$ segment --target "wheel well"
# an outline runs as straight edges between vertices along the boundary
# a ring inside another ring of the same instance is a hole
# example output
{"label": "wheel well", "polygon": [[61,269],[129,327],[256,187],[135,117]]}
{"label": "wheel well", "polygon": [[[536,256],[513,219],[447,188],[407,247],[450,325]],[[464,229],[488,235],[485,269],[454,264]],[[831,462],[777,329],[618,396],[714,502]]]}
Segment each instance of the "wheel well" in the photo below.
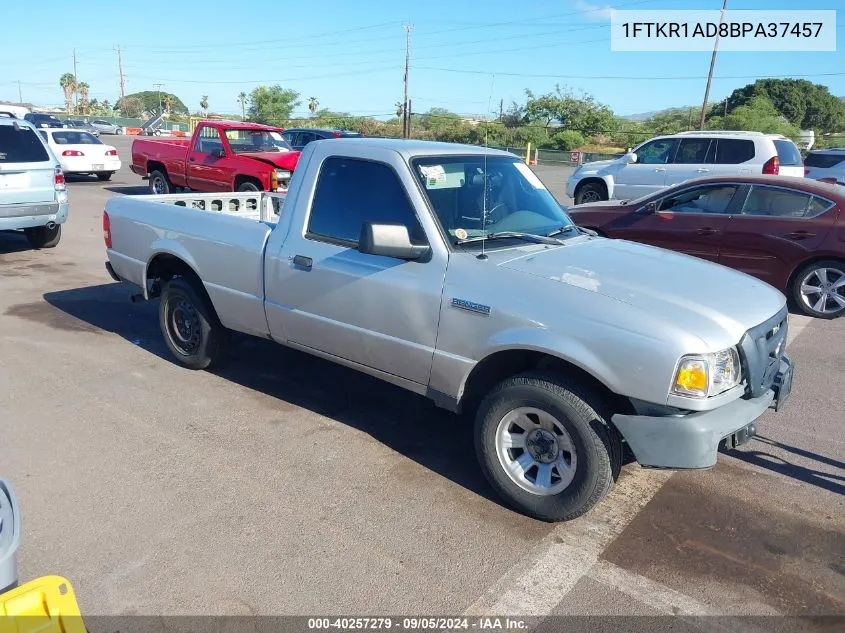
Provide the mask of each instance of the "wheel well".
{"label": "wheel well", "polygon": [[162,287],[166,282],[175,277],[181,277],[192,280],[197,289],[207,294],[199,276],[185,261],[176,256],[164,253],[155,256],[148,265],[146,278],[150,298],[159,296]]}
{"label": "wheel well", "polygon": [[153,171],[160,171],[165,177],[169,179],[166,168],[163,163],[158,162],[154,161],[149,161],[147,164],[147,173],[149,174]]}
{"label": "wheel well", "polygon": [[632,407],[628,399],[613,392],[600,381],[581,368],[563,359],[539,351],[514,349],[497,352],[485,358],[475,366],[466,381],[460,401],[461,411],[472,413],[484,397],[495,385],[512,376],[528,371],[546,371],[576,377],[590,387],[607,398],[610,408],[615,412],[632,412]]}
{"label": "wheel well", "polygon": [[603,190],[606,196],[608,193],[608,191],[606,182],[600,178],[590,177],[591,178],[586,178],[577,184],[574,192],[576,196],[583,187],[588,184],[598,184]]}
{"label": "wheel well", "polygon": [[263,189],[263,185],[259,179],[253,176],[240,174],[235,176],[234,185],[234,189],[236,190],[243,184],[247,182],[252,182],[261,190]]}
{"label": "wheel well", "polygon": [[786,293],[791,296],[792,286],[796,277],[801,270],[811,264],[822,261],[833,261],[845,265],[845,257],[817,255],[807,259],[795,267],[788,278],[786,286]]}

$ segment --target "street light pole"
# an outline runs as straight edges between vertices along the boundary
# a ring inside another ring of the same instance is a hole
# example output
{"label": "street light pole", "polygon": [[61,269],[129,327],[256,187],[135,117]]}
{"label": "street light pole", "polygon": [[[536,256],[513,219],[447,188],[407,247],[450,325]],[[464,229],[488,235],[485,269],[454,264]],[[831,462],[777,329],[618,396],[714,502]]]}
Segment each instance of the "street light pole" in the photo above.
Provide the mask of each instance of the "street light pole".
{"label": "street light pole", "polygon": [[[717,54],[719,39],[719,35],[717,31],[707,80],[705,94],[701,112],[699,129],[703,129],[705,124],[706,110],[710,92],[712,78]],[[727,0],[723,0],[723,6],[721,11],[720,26],[724,22],[727,2]]]}

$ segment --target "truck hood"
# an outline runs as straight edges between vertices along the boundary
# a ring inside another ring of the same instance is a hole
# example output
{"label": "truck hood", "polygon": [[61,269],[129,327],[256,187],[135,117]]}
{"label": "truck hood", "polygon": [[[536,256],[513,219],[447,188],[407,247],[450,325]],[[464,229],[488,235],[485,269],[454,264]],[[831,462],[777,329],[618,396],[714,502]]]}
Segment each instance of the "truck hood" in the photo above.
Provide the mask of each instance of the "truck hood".
{"label": "truck hood", "polygon": [[607,160],[595,161],[583,164],[577,171],[573,173],[573,177],[577,173],[598,172],[615,165],[622,164],[621,159],[609,159]]}
{"label": "truck hood", "polygon": [[717,346],[729,340],[723,347],[737,343],[747,330],[777,313],[785,305],[785,297],[773,287],[750,276],[701,259],[628,241],[599,238],[573,238],[567,246],[536,251],[500,262],[501,267],[596,293],[627,304],[655,316],[655,328],[661,320],[699,336],[706,344]]}
{"label": "truck hood", "polygon": [[298,162],[301,152],[297,151],[291,151],[287,152],[251,152],[238,154],[241,156],[249,158],[283,169],[294,170]]}

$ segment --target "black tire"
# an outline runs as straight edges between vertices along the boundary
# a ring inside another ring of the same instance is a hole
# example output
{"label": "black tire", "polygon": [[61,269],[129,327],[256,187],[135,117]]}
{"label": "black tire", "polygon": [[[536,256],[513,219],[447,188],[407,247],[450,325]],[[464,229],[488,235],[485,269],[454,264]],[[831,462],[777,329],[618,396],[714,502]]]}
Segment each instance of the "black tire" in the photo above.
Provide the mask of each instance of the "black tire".
{"label": "black tire", "polygon": [[240,192],[257,192],[261,190],[255,183],[250,181],[247,181],[238,186],[237,191]]}
{"label": "black tire", "polygon": [[101,181],[108,181],[112,178],[113,172],[100,172],[96,174],[98,179]]}
{"label": "black tire", "polygon": [[165,342],[177,362],[185,367],[196,370],[209,368],[219,363],[224,355],[229,333],[219,321],[204,291],[197,282],[181,277],[176,277],[167,282],[162,289],[159,310],[159,323]]}
{"label": "black tire", "polygon": [[151,194],[160,195],[171,194],[172,187],[166,173],[159,170],[152,170],[149,175],[149,186]]}
{"label": "black tire", "polygon": [[[567,521],[583,515],[603,499],[611,489],[621,469],[622,457],[622,444],[620,435],[609,422],[610,414],[603,405],[602,398],[580,382],[562,375],[547,373],[525,373],[507,379],[494,388],[485,398],[477,411],[475,423],[475,442],[477,455],[483,472],[490,483],[508,504],[521,513],[545,521]],[[506,414],[520,407],[532,407],[549,413],[566,428],[577,458],[573,479],[566,488],[556,494],[541,495],[524,490],[508,474],[498,456],[496,448],[496,431]]]}
{"label": "black tire", "polygon": [[602,183],[594,182],[589,182],[578,187],[575,196],[575,204],[578,205],[587,202],[591,202],[608,200],[608,195],[606,187]]}
{"label": "black tire", "polygon": [[[822,280],[813,274],[824,269],[836,271],[845,277],[845,262],[834,260],[822,260],[807,265],[798,270],[794,276],[789,290],[793,301],[798,309],[808,316],[823,319],[832,319],[845,315],[845,307],[839,306],[834,299],[830,298],[826,301],[825,306],[831,308],[840,308],[832,312],[826,312],[814,309],[814,307],[805,302],[801,289],[804,282],[809,276],[813,276],[808,285],[820,284],[813,287],[821,287]],[[837,293],[845,300],[845,288],[839,288]],[[811,295],[811,300],[817,301],[821,299],[821,295]],[[830,282],[837,281],[836,277],[832,280],[829,273],[823,273]],[[829,291],[837,291],[830,287]]]}
{"label": "black tire", "polygon": [[25,230],[25,234],[31,246],[36,249],[53,248],[59,244],[61,237],[61,225],[57,224],[51,229],[46,226],[37,227]]}

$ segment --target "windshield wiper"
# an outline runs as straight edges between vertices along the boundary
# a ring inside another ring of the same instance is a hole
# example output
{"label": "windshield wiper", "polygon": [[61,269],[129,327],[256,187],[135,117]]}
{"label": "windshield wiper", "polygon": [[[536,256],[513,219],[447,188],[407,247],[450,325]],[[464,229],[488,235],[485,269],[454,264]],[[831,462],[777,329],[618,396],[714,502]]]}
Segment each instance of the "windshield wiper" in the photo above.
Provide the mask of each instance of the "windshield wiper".
{"label": "windshield wiper", "polygon": [[551,236],[546,236],[520,232],[508,231],[494,232],[485,235],[470,237],[464,239],[460,239],[455,242],[456,245],[460,245],[490,240],[505,239],[522,239],[529,242],[538,243],[559,245],[563,243],[561,240],[555,239]]}
{"label": "windshield wiper", "polygon": [[547,234],[546,237],[552,237],[573,231],[576,231],[580,233],[593,236],[597,235],[594,231],[587,229],[583,228],[573,224],[562,226],[555,230]]}

